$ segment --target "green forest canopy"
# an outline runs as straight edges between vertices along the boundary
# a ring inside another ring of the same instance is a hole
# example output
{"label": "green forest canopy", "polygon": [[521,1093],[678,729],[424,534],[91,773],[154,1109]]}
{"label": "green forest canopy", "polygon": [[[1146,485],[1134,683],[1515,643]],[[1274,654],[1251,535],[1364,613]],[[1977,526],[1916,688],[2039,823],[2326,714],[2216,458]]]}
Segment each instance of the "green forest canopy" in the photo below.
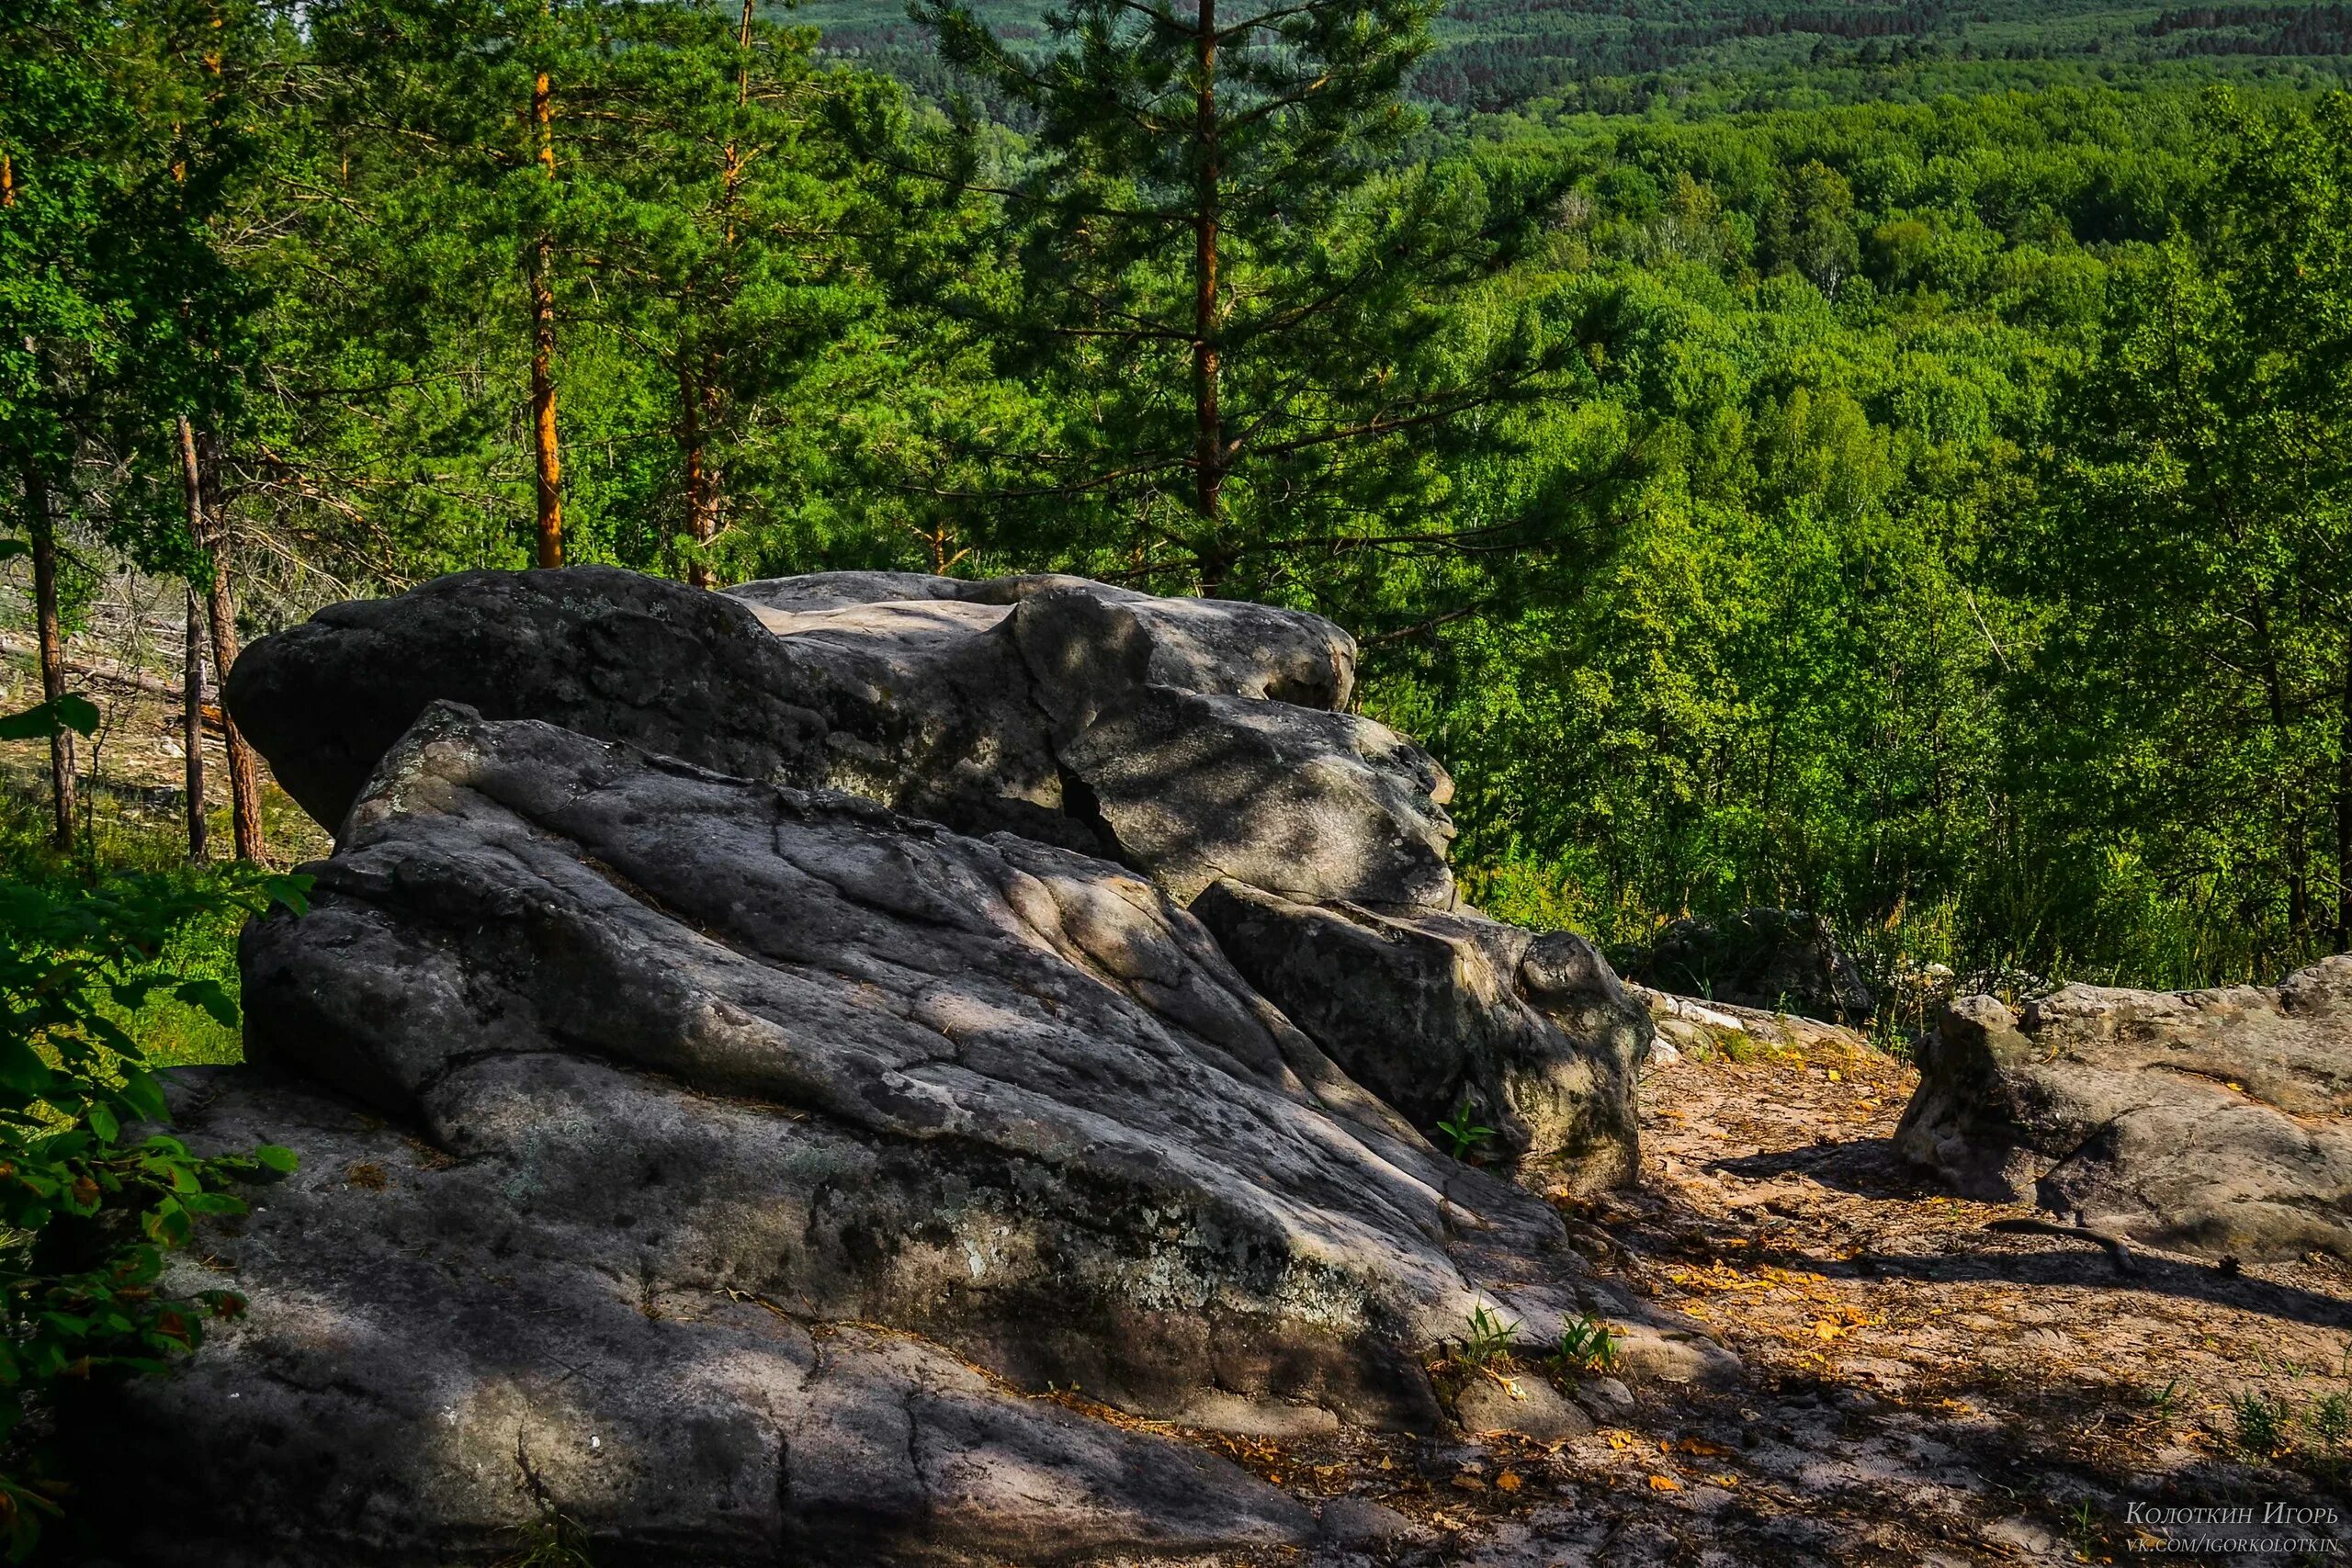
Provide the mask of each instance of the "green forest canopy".
{"label": "green forest canopy", "polygon": [[[1767,904],[1821,909],[1887,975],[1908,964],[2164,984],[2257,977],[2352,941],[2352,106],[2327,92],[2345,49],[2342,8],[1886,8],[1672,6],[1313,0],[1322,31],[1235,37],[1215,160],[1201,156],[1187,4],[1138,31],[1129,8],[1069,0],[1100,35],[1094,75],[1020,4],[922,6],[936,27],[793,28],[726,5],[518,0],[28,0],[0,24],[0,439],[20,530],[49,494],[86,571],[104,551],[193,574],[176,421],[198,429],[249,629],[460,567],[527,565],[554,507],[568,555],[715,582],[830,567],[1078,570],[1169,592],[1212,590],[1324,610],[1363,638],[1366,709],[1425,740],[1457,774],[1466,880],[1497,914],[1632,942],[1671,916]],[[1203,303],[1197,245],[1204,209],[1218,216],[1219,270]],[[803,18],[837,25],[876,8],[815,4]],[[1269,7],[1223,0],[1228,28]]]}

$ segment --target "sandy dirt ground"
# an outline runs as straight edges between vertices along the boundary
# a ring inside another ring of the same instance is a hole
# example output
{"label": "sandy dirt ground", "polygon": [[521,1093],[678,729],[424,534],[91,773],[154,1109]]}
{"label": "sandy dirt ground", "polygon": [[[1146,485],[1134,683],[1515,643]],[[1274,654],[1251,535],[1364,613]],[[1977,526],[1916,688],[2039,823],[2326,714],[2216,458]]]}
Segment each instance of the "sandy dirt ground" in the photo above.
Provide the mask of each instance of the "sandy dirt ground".
{"label": "sandy dirt ground", "polygon": [[2134,1249],[2128,1274],[2094,1244],[1984,1229],[2026,1211],[1955,1201],[1915,1180],[1894,1156],[1888,1140],[1917,1077],[1904,1063],[1866,1049],[1814,1046],[1806,1053],[1747,1051],[1749,1061],[1684,1059],[1645,1077],[1642,1188],[1563,1211],[1582,1251],[1653,1301],[1705,1322],[1747,1362],[1746,1385],[1710,1391],[1653,1382],[1624,1391],[1598,1374],[1547,1374],[1534,1362],[1466,1376],[1516,1382],[1550,1375],[1594,1415],[1592,1432],[1556,1441],[1418,1441],[1343,1435],[1284,1441],[1200,1437],[1310,1501],[1353,1497],[1335,1517],[1372,1539],[1331,1560],[1518,1568],[1666,1564],[2336,1562],[2352,1555],[2352,1270],[2331,1259],[2237,1269]]}

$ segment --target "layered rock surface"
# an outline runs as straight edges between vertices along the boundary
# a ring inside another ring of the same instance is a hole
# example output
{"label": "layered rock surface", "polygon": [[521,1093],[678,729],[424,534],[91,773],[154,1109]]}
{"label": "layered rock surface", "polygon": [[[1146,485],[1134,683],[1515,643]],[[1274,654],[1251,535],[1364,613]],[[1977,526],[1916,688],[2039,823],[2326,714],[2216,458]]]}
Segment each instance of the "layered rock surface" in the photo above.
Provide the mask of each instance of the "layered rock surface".
{"label": "layered rock surface", "polygon": [[2163,994],[2072,985],[2014,1011],[1991,996],[1959,999],[1920,1047],[1921,1083],[1895,1134],[1897,1150],[1971,1196],[2034,1203],[2154,1246],[2257,1259],[2322,1251],[2352,1258],[2352,954],[2299,972],[2280,985]]}
{"label": "layered rock surface", "polygon": [[1204,930],[1159,887],[1102,861],[1007,833],[981,840],[853,798],[728,776],[539,723],[497,722],[447,704],[426,711],[350,809],[309,914],[258,922],[243,944],[250,1067],[195,1086],[182,1131],[199,1148],[289,1143],[305,1170],[208,1248],[254,1302],[252,1317],[170,1379],[130,1386],[101,1422],[115,1473],[144,1470],[122,1434],[188,1434],[152,1465],[182,1507],[151,1517],[219,1564],[312,1560],[418,1564],[485,1552],[533,1514],[526,1473],[609,1543],[598,1561],[1026,1561],[1296,1544],[1310,1527],[1302,1508],[1226,1464],[1017,1396],[1056,1383],[1142,1414],[1244,1427],[1296,1415],[1421,1428],[1441,1419],[1421,1358],[1486,1304],[1540,1343],[1585,1311],[1633,1321],[1628,1363],[1684,1377],[1724,1370],[1727,1358],[1594,1282],[1565,1247],[1556,1215],[1521,1190],[1439,1155],[1240,978]]}

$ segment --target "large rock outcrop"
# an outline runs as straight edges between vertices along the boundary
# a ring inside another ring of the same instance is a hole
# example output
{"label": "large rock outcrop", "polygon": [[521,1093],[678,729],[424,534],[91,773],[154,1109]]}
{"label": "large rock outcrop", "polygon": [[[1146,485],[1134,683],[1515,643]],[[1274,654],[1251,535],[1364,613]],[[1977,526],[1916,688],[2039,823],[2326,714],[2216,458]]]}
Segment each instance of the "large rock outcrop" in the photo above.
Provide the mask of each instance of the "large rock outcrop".
{"label": "large rock outcrop", "polygon": [[1457,1115],[1494,1129],[1489,1153],[1508,1157],[1532,1187],[1583,1191],[1630,1181],[1639,1169],[1633,1085],[1653,1034],[1648,1015],[1588,942],[1568,933],[1536,934],[1474,913],[1300,904],[1228,880],[1209,887],[1192,906],[1243,975],[1356,1079],[1429,1134]]}
{"label": "large rock outcrop", "polygon": [[1682,1376],[1724,1370],[1728,1358],[1592,1280],[1542,1202],[1434,1151],[1245,983],[1201,925],[1157,886],[1108,863],[1006,833],[982,840],[854,798],[725,776],[608,740],[435,705],[382,760],[319,874],[312,910],[252,926],[243,949],[250,1066],[189,1086],[182,1130],[198,1148],[290,1143],[305,1170],[206,1245],[254,1308],[174,1376],[121,1389],[99,1419],[109,1473],[143,1476],[147,1506],[117,1525],[223,1568],[300,1561],[423,1565],[492,1554],[546,1502],[599,1531],[599,1562],[1067,1560],[1296,1544],[1309,1527],[1302,1508],[1226,1464],[1020,1396],[1058,1384],[1137,1413],[1215,1425],[1332,1418],[1419,1428],[1441,1420],[1422,1359],[1486,1303],[1539,1344],[1586,1310],[1633,1321],[1629,1362]]}
{"label": "large rock outcrop", "polygon": [[1228,601],[1164,600],[1067,577],[1017,577],[977,582],[897,573],[836,573],[747,584],[718,596],[610,568],[456,574],[390,600],[338,605],[245,651],[226,685],[228,707],[296,799],[330,829],[338,826],[378,759],[432,700],[458,701],[495,718],[536,718],[749,778],[849,791],[974,834],[1002,830],[1122,860],[1186,899],[1221,874],[1299,897],[1451,907],[1449,779],[1423,751],[1374,721],[1339,710],[1353,690],[1353,642],[1322,617]]}
{"label": "large rock outcrop", "polygon": [[2249,1258],[2278,1258],[2316,1250],[2352,1258],[2352,954],[2297,973],[2281,985],[2163,994],[2072,985],[2014,1011],[1991,996],[1961,998],[1920,1046],[1921,1082],[1897,1129],[1896,1148],[1967,1194],[1997,1201],[2030,1201],[2158,1247]]}

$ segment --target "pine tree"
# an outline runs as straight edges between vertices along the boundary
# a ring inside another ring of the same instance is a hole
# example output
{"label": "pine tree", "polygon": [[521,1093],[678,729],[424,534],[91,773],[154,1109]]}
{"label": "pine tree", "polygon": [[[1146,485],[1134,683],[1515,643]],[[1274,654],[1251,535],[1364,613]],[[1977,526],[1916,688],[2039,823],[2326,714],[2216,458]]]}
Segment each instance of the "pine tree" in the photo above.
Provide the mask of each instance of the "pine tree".
{"label": "pine tree", "polygon": [[919,0],[915,15],[937,31],[944,57],[1008,101],[1025,123],[1027,148],[1000,176],[981,166],[978,130],[966,138],[967,179],[998,198],[1018,259],[1019,287],[951,301],[1012,344],[1007,369],[1046,381],[1072,412],[1049,448],[998,453],[991,500],[1022,502],[1001,542],[1030,555],[1077,535],[1069,564],[1214,591],[1271,592],[1300,559],[1387,548],[1446,548],[1445,532],[1397,522],[1426,497],[1435,451],[1492,440],[1495,405],[1532,391],[1559,360],[1530,313],[1508,311],[1468,331],[1450,330],[1440,302],[1475,284],[1524,232],[1529,202],[1498,196],[1465,164],[1430,171],[1404,158],[1419,118],[1403,98],[1407,74],[1428,48],[1435,0],[1078,0],[1051,16],[1052,48],[1027,53],[996,38],[964,0]]}
{"label": "pine tree", "polygon": [[[655,365],[677,451],[668,494],[645,502],[676,523],[673,555],[693,584],[710,587],[722,569],[720,541],[742,525],[749,535],[823,463],[822,447],[839,440],[820,378],[882,304],[860,252],[861,240],[888,226],[851,143],[887,136],[897,96],[876,79],[815,66],[812,36],[761,20],[752,0],[695,0],[626,13],[601,93],[598,134],[591,150],[603,198],[591,266],[598,286],[591,321]],[[862,130],[854,138],[836,133],[843,119]]]}

